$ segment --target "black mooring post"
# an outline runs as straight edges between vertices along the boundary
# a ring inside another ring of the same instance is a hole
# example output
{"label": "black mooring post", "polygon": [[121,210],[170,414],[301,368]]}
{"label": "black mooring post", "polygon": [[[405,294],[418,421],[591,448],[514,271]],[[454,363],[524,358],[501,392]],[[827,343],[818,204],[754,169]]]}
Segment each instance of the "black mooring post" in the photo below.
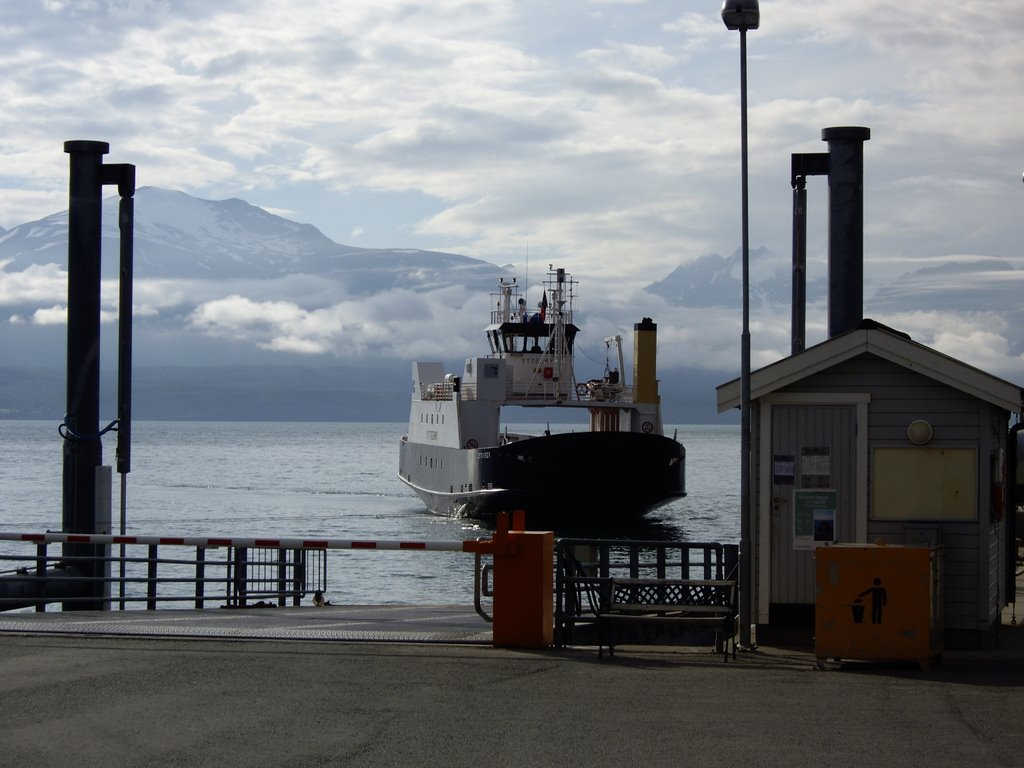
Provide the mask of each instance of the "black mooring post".
{"label": "black mooring post", "polygon": [[[127,477],[131,464],[131,440],[132,418],[131,413],[133,289],[135,167],[129,164],[113,165],[104,166],[108,182],[117,184],[120,198],[118,219],[119,225],[120,262],[119,289],[119,322],[117,420],[116,470],[120,476],[119,532],[122,536],[126,533]],[[120,609],[125,610],[126,549],[121,543],[119,554],[119,581]]]}
{"label": "black mooring post", "polygon": [[828,330],[829,338],[856,328],[863,318],[863,143],[870,139],[870,129],[863,127],[834,127],[822,129],[822,140],[828,142],[830,159],[829,174],[829,307]]}
{"label": "black mooring post", "polygon": [[[99,438],[100,318],[102,212],[102,156],[110,151],[107,142],[89,141],[67,141],[63,150],[70,155],[68,237],[67,395],[66,404],[63,479],[63,530],[67,533],[94,533],[96,528],[96,472],[102,461],[102,446]],[[98,580],[104,573],[97,546],[86,544],[64,544],[64,555],[82,577],[97,579],[88,594],[98,601],[64,602],[63,610],[97,610],[102,608],[103,584]]]}
{"label": "black mooring post", "polygon": [[117,472],[123,477],[130,472],[131,458],[132,348],[133,270],[135,167],[129,164],[105,166],[107,173],[117,184],[120,198],[118,219],[120,238],[118,387],[117,404],[118,436],[116,454]]}

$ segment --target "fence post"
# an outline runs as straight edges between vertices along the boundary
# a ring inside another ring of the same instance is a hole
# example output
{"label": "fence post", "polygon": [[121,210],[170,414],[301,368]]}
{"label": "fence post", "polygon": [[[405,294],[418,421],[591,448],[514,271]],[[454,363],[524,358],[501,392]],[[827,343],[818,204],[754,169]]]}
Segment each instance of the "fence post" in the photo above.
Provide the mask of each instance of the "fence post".
{"label": "fence post", "polygon": [[301,598],[305,591],[305,585],[306,581],[305,576],[306,550],[300,548],[293,551],[293,568],[292,573],[293,577],[292,581],[293,589],[293,606],[299,606],[301,602]]}
{"label": "fence post", "polygon": [[247,598],[248,586],[247,582],[248,570],[248,549],[244,547],[237,547],[235,550],[235,558],[234,589],[236,597],[236,603],[235,607],[243,608],[247,607]]}
{"label": "fence post", "polygon": [[157,574],[157,569],[158,549],[157,545],[153,544],[148,546],[147,597],[147,610],[156,610]]}
{"label": "fence post", "polygon": [[286,594],[288,585],[287,572],[287,556],[288,550],[280,547],[277,551],[277,602],[279,607],[284,607],[286,604]]}
{"label": "fence post", "polygon": [[196,609],[202,609],[204,605],[205,579],[205,547],[197,546],[196,551],[196,584],[195,605]]}
{"label": "fence post", "polygon": [[[36,545],[37,556],[36,561],[36,576],[41,586],[39,590],[41,596],[45,594],[45,587],[46,569],[47,545],[44,541]],[[46,607],[45,600],[40,600],[35,607],[35,612],[46,612]]]}

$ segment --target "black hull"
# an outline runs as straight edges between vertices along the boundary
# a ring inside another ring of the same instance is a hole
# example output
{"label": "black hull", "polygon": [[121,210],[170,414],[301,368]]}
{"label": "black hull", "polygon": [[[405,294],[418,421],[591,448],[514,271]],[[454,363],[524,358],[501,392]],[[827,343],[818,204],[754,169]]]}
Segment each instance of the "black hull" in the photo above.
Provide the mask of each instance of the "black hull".
{"label": "black hull", "polygon": [[467,479],[466,487],[448,495],[440,489],[417,488],[432,511],[486,519],[518,509],[526,510],[526,526],[582,534],[613,531],[633,525],[647,512],[685,495],[685,449],[677,441],[655,434],[616,432],[580,432],[537,436],[504,445],[457,453],[475,453],[475,460],[467,462],[474,476]]}

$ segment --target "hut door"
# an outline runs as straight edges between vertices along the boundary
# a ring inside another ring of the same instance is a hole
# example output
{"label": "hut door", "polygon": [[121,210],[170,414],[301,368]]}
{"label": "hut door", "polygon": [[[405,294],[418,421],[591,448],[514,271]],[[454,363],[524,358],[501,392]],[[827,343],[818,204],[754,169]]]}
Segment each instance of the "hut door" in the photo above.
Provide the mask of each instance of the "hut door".
{"label": "hut door", "polygon": [[825,541],[852,542],[856,540],[856,491],[857,409],[855,405],[799,404],[774,404],[771,415],[771,442],[772,458],[770,512],[771,542],[770,559],[770,590],[769,623],[802,623],[814,601],[814,548]]}

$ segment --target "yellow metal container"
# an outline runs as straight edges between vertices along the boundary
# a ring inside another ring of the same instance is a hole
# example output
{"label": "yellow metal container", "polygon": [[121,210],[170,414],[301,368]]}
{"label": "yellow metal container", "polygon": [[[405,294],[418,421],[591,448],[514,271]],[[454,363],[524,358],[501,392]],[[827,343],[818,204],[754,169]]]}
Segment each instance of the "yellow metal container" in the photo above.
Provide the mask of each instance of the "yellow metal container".
{"label": "yellow metal container", "polygon": [[916,661],[925,669],[940,658],[943,651],[941,548],[876,545],[837,545],[817,548],[816,555],[815,652],[820,664],[827,658],[884,661]]}

